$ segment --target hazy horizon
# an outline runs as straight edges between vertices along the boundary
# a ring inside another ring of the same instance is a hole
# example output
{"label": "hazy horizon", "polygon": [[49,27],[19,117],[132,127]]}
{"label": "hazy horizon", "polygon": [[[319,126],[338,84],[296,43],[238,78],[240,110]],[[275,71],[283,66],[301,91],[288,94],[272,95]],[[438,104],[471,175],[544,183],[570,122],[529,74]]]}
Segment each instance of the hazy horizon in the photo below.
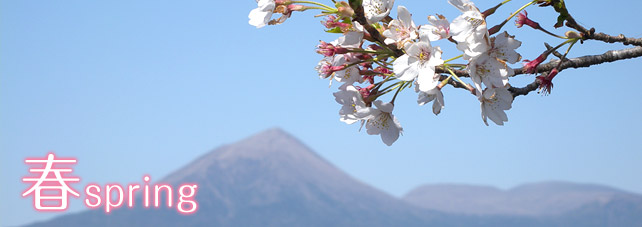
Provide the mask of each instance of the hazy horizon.
{"label": "hazy horizon", "polygon": [[[268,198],[279,197],[273,188],[281,188],[294,195],[302,193],[306,196],[291,201],[313,206],[320,201],[309,199],[316,197],[325,198],[324,203],[334,201],[333,210],[344,210],[349,217],[346,222],[368,213],[349,208],[355,199],[362,202],[371,201],[378,201],[368,207],[390,206],[390,210],[381,215],[401,212],[410,216],[395,221],[404,221],[408,225],[424,225],[435,221],[431,219],[421,220],[411,216],[425,211],[425,216],[434,216],[430,212],[443,212],[452,215],[477,215],[483,222],[501,222],[508,221],[525,224],[531,223],[530,219],[563,217],[590,208],[593,204],[614,203],[606,207],[620,206],[617,198],[628,197],[642,209],[642,195],[623,191],[606,186],[593,184],[580,184],[560,181],[552,182],[538,182],[521,185],[510,190],[503,190],[488,186],[464,184],[432,184],[414,188],[406,195],[387,198],[389,194],[342,171],[292,135],[278,128],[271,128],[217,148],[196,158],[187,165],[175,169],[167,176],[149,184],[166,183],[173,186],[189,182],[199,184],[199,192],[194,200],[201,204],[198,211],[182,218],[199,220],[204,216],[226,215],[218,212],[229,212],[244,219],[245,215],[262,220],[269,218],[271,223],[280,223],[284,217],[274,213],[266,217],[255,213],[262,213],[258,207],[251,213],[244,213],[243,209],[235,211],[225,211],[239,206],[247,206],[241,198],[258,196]],[[154,219],[153,215],[164,209],[148,212],[139,205],[132,208],[117,208],[104,217],[109,219],[107,223],[96,221],[96,215],[104,215],[103,207],[96,209],[81,209],[77,212],[46,218],[45,226],[67,226],[82,223],[89,225],[120,225],[123,220],[127,223],[141,223],[138,221]],[[231,206],[222,210],[210,204],[225,203],[232,201]],[[295,203],[281,208],[289,212],[297,212]],[[624,216],[612,220],[622,223],[632,223]],[[457,226],[446,216],[442,222]],[[203,225],[203,221],[189,224],[181,222],[186,225]],[[314,217],[303,218],[303,223],[312,224],[308,219]],[[508,216],[513,218],[500,221],[502,216]],[[122,216],[123,211],[133,213],[127,216]],[[479,221],[463,221],[471,225]],[[269,214],[280,206],[269,209]],[[329,193],[325,195],[313,195],[318,193]],[[171,215],[165,211],[161,216]],[[233,194],[219,194],[227,191]],[[138,193],[136,201],[141,201]],[[28,225],[40,220],[32,220]],[[240,225],[228,223],[223,225]],[[250,207],[258,206],[250,203]],[[429,209],[423,211],[418,208]],[[219,222],[206,222],[212,224]]]}

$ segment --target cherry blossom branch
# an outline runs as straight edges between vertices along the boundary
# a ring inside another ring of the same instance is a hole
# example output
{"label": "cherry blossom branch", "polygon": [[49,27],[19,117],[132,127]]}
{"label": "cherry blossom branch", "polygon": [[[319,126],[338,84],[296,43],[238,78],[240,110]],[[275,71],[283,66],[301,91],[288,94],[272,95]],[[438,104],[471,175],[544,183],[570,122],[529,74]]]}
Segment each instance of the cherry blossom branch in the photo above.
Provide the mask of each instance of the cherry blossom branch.
{"label": "cherry blossom branch", "polygon": [[557,57],[565,61],[569,60],[567,59],[560,53],[556,50],[554,50],[554,46],[553,48],[550,44],[547,43],[544,43],[544,44],[548,51],[551,51],[552,54]]}
{"label": "cherry blossom branch", "polygon": [[[429,24],[416,26],[408,9],[403,6],[397,6],[397,18],[393,19],[389,15],[394,6],[394,0],[363,0],[333,1],[334,7],[308,0],[257,0],[257,8],[249,12],[249,24],[258,27],[283,23],[294,12],[312,9],[323,10],[318,16],[328,16],[322,23],[329,33],[335,33],[344,35],[332,42],[321,41],[316,52],[324,56],[315,68],[320,78],[341,83],[337,91],[333,93],[336,102],[342,106],[339,112],[340,120],[348,124],[362,122],[368,134],[381,136],[382,141],[389,146],[397,140],[403,129],[393,114],[395,100],[404,89],[416,86],[414,90],[417,94],[417,104],[422,105],[432,102],[432,112],[437,115],[444,106],[442,87],[448,84],[471,92],[480,103],[482,120],[488,126],[488,119],[498,125],[503,125],[508,119],[505,111],[510,110],[515,97],[528,94],[537,89],[539,93],[550,94],[555,76],[564,69],[588,67],[609,62],[642,57],[642,39],[633,39],[622,36],[610,36],[581,26],[570,16],[563,0],[529,0],[501,23],[488,30],[486,18],[510,0],[499,0],[499,4],[483,12],[470,0],[447,0],[463,14],[450,21],[440,14],[428,17]],[[522,56],[515,50],[523,44],[507,32],[499,33],[502,28],[517,15],[516,27],[527,25],[564,40],[555,47],[545,44],[547,49],[534,60],[525,60],[524,67],[513,69],[508,65],[520,62]],[[549,32],[528,18],[524,9],[533,4],[553,7],[559,14],[555,28],[566,26],[574,29],[561,36]],[[639,46],[634,48],[609,51],[599,55],[590,55],[574,58],[566,58],[576,43],[589,39],[612,43],[620,43]],[[446,39],[456,44],[461,55],[444,60],[441,48],[432,46],[430,42]],[[512,87],[508,78],[522,74],[534,74],[533,82],[523,87]],[[395,93],[390,102],[381,101],[382,95]],[[568,49],[562,54],[557,49],[568,45]],[[463,81],[460,77],[469,77],[473,84]],[[467,62],[457,63],[450,62],[461,58]],[[273,20],[273,14],[282,14],[281,18]],[[558,58],[544,63],[550,55]]]}
{"label": "cherry blossom branch", "polygon": [[[599,55],[590,55],[568,59],[560,65],[559,71],[570,68],[582,68],[605,63],[634,58],[642,57],[642,47],[636,47],[634,48],[608,51]],[[548,63],[540,65],[536,68],[536,73],[541,73],[549,71],[559,64],[559,60],[553,60]],[[460,77],[470,77],[469,73],[464,70],[454,70],[452,71]],[[514,69],[514,76],[518,75],[527,74],[524,67],[520,68]],[[450,73],[446,70],[441,68],[436,68],[436,73],[445,74]]]}
{"label": "cherry blossom branch", "polygon": [[[592,55],[575,58],[565,59],[560,65],[560,60],[554,60],[537,67],[537,71],[546,73],[559,65],[558,70],[560,71],[571,68],[582,68],[605,63],[628,59],[636,58],[642,56],[642,47],[635,47],[621,50],[611,50],[599,55]],[[539,86],[538,79],[522,88],[511,87],[509,90],[513,95],[515,97],[522,95],[526,95],[532,91],[536,90]],[[516,69],[514,74],[523,74],[523,69]]]}
{"label": "cherry blossom branch", "polygon": [[[642,57],[642,47],[635,47],[633,48],[624,49],[620,50],[611,50],[599,55],[589,55],[576,58],[571,58],[563,62],[558,69],[561,71],[565,69],[572,68],[582,68],[600,64],[605,63],[635,58]],[[536,71],[540,73],[550,71],[558,65],[560,60],[553,60],[548,63],[544,64],[537,67]],[[524,68],[515,69],[515,75],[525,74]]]}
{"label": "cherry blossom branch", "polygon": [[385,45],[385,39],[386,39],[378,30],[368,23],[365,14],[364,9],[362,4],[358,4],[357,7],[353,6],[354,13],[354,20],[352,21],[356,21],[363,26],[365,30],[369,33],[369,35],[383,46],[385,46],[391,50],[393,53],[394,51],[394,56],[397,57],[401,56],[404,54],[402,50],[398,48],[394,45]]}
{"label": "cherry blossom branch", "polygon": [[529,84],[526,86],[521,88],[511,87],[507,89],[511,92],[511,93],[513,97],[516,97],[522,95],[528,95],[529,93],[538,89],[540,85],[539,80],[536,80],[530,84]]}
{"label": "cherry blossom branch", "polygon": [[[447,84],[449,84],[453,86],[455,88],[460,88],[465,90],[470,91],[469,86],[466,84],[459,82],[460,81],[450,79],[450,80],[447,81]],[[440,81],[444,81],[448,79],[449,77],[450,76],[442,75],[440,77]]]}
{"label": "cherry blossom branch", "polygon": [[[459,77],[470,77],[469,73],[465,70],[461,70],[451,69],[454,73],[455,74]],[[435,68],[435,72],[439,74],[449,74],[450,72],[444,68],[438,67],[439,68]]]}
{"label": "cherry blossom branch", "polygon": [[625,37],[622,33],[618,36],[614,36],[608,35],[604,33],[595,33],[595,29],[591,28],[586,36],[583,36],[587,39],[590,39],[602,41],[608,43],[617,43],[615,42],[621,43],[625,45],[629,45],[642,46],[642,38],[631,38]]}
{"label": "cherry blossom branch", "polygon": [[608,43],[621,43],[625,45],[629,45],[642,46],[642,38],[628,38],[621,34],[618,36],[613,36],[603,33],[595,33],[595,28],[587,29],[577,23],[573,17],[569,16],[567,19],[566,27],[567,26],[576,30],[582,33],[582,38],[584,39],[597,40],[602,41]]}

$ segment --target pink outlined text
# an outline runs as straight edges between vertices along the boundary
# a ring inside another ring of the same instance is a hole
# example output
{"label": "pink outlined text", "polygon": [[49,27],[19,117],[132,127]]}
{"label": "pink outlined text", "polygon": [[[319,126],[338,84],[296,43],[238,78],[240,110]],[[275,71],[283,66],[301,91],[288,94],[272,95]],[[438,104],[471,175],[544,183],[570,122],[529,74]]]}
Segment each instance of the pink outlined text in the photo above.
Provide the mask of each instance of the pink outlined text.
{"label": "pink outlined text", "polygon": [[[171,184],[162,184],[150,185],[151,177],[145,174],[142,179],[144,184],[129,184],[125,186],[117,183],[110,183],[103,186],[93,183],[86,185],[84,191],[85,195],[83,202],[89,209],[96,209],[103,207],[105,213],[110,213],[123,206],[132,208],[137,205],[136,195],[142,196],[139,206],[146,208],[166,206],[168,208],[176,207],[177,212],[186,215],[195,213],[198,209],[198,204],[195,200],[198,184],[181,184],[176,191]],[[55,153],[50,153],[44,158],[28,158],[24,161],[28,165],[40,165],[38,167],[28,169],[30,173],[41,173],[37,176],[31,175],[23,178],[22,182],[34,182],[30,188],[23,192],[22,196],[26,197],[30,195],[34,196],[34,209],[41,211],[63,211],[67,209],[69,204],[69,194],[75,197],[80,197],[80,193],[74,190],[68,183],[78,183],[81,178],[68,176],[73,170],[70,165],[76,164],[78,160],[71,158],[56,158]]]}

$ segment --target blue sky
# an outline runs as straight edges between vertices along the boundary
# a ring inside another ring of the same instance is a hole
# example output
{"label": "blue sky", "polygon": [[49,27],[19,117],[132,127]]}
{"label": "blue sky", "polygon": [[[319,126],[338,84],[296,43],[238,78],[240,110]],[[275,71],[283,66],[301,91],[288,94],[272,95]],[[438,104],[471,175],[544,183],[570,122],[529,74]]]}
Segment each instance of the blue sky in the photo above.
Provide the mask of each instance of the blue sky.
{"label": "blue sky", "polygon": [[[642,95],[633,85],[642,83],[638,67],[642,61],[636,59],[601,65],[589,69],[567,70],[556,77],[553,94],[545,97],[535,94],[517,98],[508,114],[509,122],[504,126],[485,126],[480,117],[478,100],[461,90],[445,87],[446,107],[437,118],[429,108],[416,106],[416,94],[407,91],[397,99],[395,112],[406,132],[392,147],[385,146],[378,137],[358,132],[358,125],[346,125],[338,120],[338,107],[326,80],[319,80],[313,68],[322,57],[314,52],[319,40],[332,41],[337,36],[322,33],[322,27],[311,12],[297,13],[284,24],[257,29],[247,24],[247,13],[256,6],[254,1],[193,1],[0,1],[0,225],[15,225],[48,218],[56,214],[34,212],[30,200],[19,197],[28,186],[19,180],[28,173],[23,161],[26,157],[43,156],[51,150],[62,156],[79,158],[74,173],[83,179],[75,188],[80,189],[89,183],[140,182],[144,174],[159,179],[202,154],[225,143],[230,143],[271,127],[280,127],[296,136],[325,158],[354,177],[399,197],[420,184],[449,182],[491,185],[504,188],[535,181],[559,180],[605,184],[642,194],[642,119]],[[581,24],[608,33],[642,37],[642,22],[636,17],[642,2],[630,1],[596,6],[598,1],[570,1],[566,4]],[[458,12],[444,1],[399,1],[395,4],[407,6],[417,24],[424,24],[428,15],[441,12],[451,21]],[[509,23],[508,31],[524,44],[518,51],[527,59],[534,59],[543,49],[543,40],[554,44],[556,40],[524,28],[518,29]],[[610,48],[619,49],[622,45],[587,42],[572,51],[571,56],[602,53]],[[529,16],[544,25],[552,25],[555,18],[551,8],[528,8]],[[495,24],[527,1],[514,0],[488,21]],[[448,43],[436,42],[444,51],[444,59],[459,55]],[[511,80],[516,87],[532,82],[534,76],[520,76]],[[71,206],[70,213],[85,207],[76,201]],[[477,1],[480,8],[491,7],[490,1]]]}

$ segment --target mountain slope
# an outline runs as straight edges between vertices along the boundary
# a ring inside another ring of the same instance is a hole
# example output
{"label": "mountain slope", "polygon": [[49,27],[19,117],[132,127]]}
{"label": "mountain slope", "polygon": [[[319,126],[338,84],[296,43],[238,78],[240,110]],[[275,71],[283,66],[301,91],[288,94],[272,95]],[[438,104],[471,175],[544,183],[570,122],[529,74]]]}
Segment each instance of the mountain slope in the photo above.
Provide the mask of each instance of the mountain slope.
{"label": "mountain slope", "polygon": [[198,183],[197,199],[200,209],[192,215],[180,215],[175,208],[142,208],[139,194],[134,209],[122,207],[110,214],[105,214],[102,209],[86,211],[62,216],[46,222],[35,223],[29,226],[406,226],[509,227],[616,226],[642,226],[642,196],[602,186],[552,182],[525,185],[506,191],[490,187],[459,185],[428,185],[413,190],[402,199],[394,198],[351,177],[326,161],[290,135],[279,129],[270,129],[233,144],[226,145],[209,152],[154,184],[163,183],[174,185],[175,190],[183,183]]}
{"label": "mountain slope", "polygon": [[390,226],[395,225],[412,226],[430,219],[434,214],[430,212],[419,212],[403,202],[354,179],[324,160],[294,138],[280,129],[270,129],[234,144],[226,145],[206,154],[160,181],[177,186],[188,181],[199,184],[196,199],[199,203],[200,208],[195,214],[187,216],[178,214],[175,209],[143,209],[139,207],[132,209],[122,208],[106,216],[99,210],[64,216],[42,224],[58,226],[66,226],[76,224],[99,226],[115,225],[132,226],[140,225],[189,226],[342,226]]}

